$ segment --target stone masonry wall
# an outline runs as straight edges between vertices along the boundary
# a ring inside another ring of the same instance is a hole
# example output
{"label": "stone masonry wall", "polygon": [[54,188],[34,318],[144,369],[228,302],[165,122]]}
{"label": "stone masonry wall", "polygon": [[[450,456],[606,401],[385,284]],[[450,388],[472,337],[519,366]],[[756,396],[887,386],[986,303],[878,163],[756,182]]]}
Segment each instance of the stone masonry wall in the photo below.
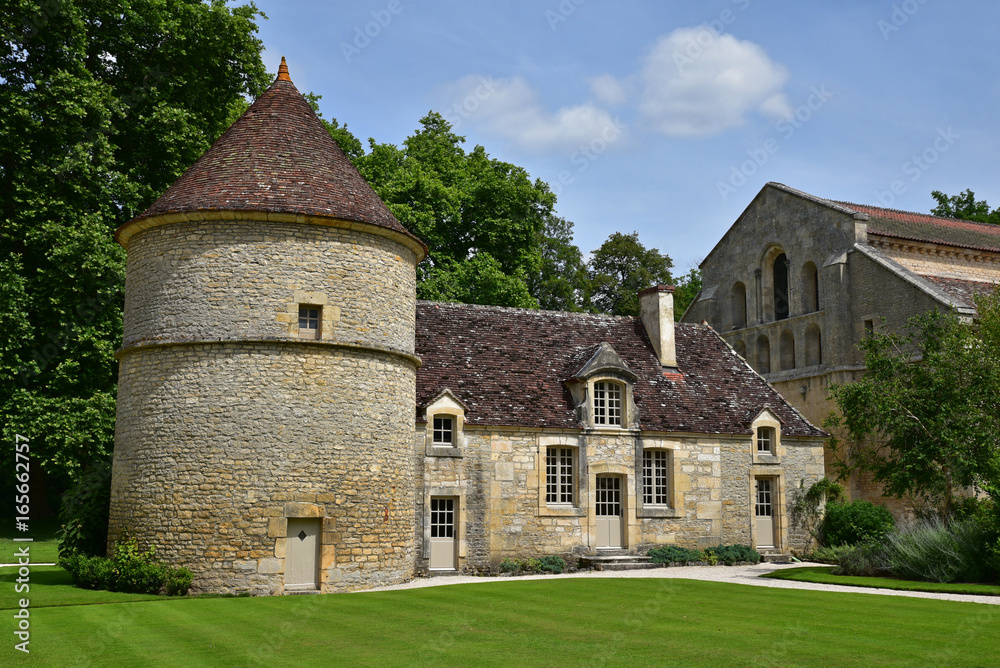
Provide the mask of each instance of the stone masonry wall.
{"label": "stone masonry wall", "polygon": [[208,338],[282,338],[297,335],[298,303],[324,306],[322,339],[408,352],[414,350],[415,292],[414,251],[391,239],[350,229],[330,226],[248,219],[242,220],[210,220],[181,222],[147,228],[129,239],[126,281],[124,345],[155,340],[204,340]]}
{"label": "stone masonry wall", "polygon": [[288,517],[322,517],[321,585],[324,591],[348,590],[404,581],[413,575],[413,464],[408,447],[413,438],[414,369],[412,362],[394,355],[353,350],[327,344],[325,343],[196,344],[133,350],[121,358],[109,541],[114,541],[126,530],[137,536],[141,545],[156,544],[158,555],[170,564],[189,566],[195,573],[193,591],[279,593],[283,590],[286,521]]}
{"label": "stone masonry wall", "polygon": [[[696,549],[723,543],[751,544],[751,437],[678,435],[619,432],[544,431],[466,426],[460,456],[435,456],[426,454],[426,424],[418,424],[414,452],[417,475],[423,477],[424,493],[416,498],[417,571],[427,570],[428,522],[424,511],[432,494],[459,497],[459,570],[495,572],[503,559],[559,554],[569,558],[596,553],[594,484],[597,474],[614,474],[624,477],[625,549],[636,553],[658,544],[673,544]],[[577,499],[573,507],[547,505],[544,494],[544,453],[547,445],[577,447]],[[823,476],[823,440],[804,439],[786,444],[781,462],[768,470],[790,486],[805,478],[807,487]],[[672,507],[648,508],[642,505],[641,457],[642,447],[670,451]],[[785,539],[784,547],[804,550],[805,538],[794,533]]]}

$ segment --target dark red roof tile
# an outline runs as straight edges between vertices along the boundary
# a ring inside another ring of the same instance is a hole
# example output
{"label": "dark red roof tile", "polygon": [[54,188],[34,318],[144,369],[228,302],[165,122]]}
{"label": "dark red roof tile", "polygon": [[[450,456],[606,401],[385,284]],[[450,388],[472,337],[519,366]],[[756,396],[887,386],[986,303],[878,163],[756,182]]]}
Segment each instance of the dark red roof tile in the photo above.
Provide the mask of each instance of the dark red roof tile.
{"label": "dark red roof tile", "polygon": [[417,302],[416,350],[423,362],[417,376],[417,399],[420,409],[447,387],[468,406],[466,421],[471,425],[580,429],[570,392],[562,382],[572,377],[604,341],[610,344],[627,367],[639,376],[632,388],[643,430],[721,434],[749,434],[746,416],[767,406],[783,423],[783,433],[793,436],[823,436],[823,432],[810,424],[764,381],[708,326],[676,324],[678,373],[664,374],[639,318],[429,302]]}
{"label": "dark red roof tile", "polygon": [[954,278],[949,278],[927,275],[920,275],[925,279],[932,282],[943,291],[965,306],[975,308],[974,296],[991,294],[999,287],[994,283]]}
{"label": "dark red roof tile", "polygon": [[861,205],[845,202],[837,203],[869,216],[868,233],[908,240],[948,245],[978,250],[1000,252],[1000,226],[956,219],[939,217],[928,214],[901,211],[866,205]]}
{"label": "dark red roof tile", "polygon": [[376,225],[412,236],[398,221],[355,168],[330,135],[287,75],[287,67],[283,67],[275,81],[193,166],[186,171],[158,200],[137,219],[168,213],[210,210],[261,211],[326,216]]}

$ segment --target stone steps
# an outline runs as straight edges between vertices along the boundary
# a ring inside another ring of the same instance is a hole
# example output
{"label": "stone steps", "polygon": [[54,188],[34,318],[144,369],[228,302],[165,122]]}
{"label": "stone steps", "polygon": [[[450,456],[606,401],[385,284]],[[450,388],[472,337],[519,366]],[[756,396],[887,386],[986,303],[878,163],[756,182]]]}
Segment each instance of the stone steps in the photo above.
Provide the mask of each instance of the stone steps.
{"label": "stone steps", "polygon": [[662,567],[662,564],[652,563],[649,557],[642,555],[630,555],[623,551],[619,554],[602,554],[595,556],[580,557],[580,568],[589,567],[596,571],[614,571],[648,569]]}

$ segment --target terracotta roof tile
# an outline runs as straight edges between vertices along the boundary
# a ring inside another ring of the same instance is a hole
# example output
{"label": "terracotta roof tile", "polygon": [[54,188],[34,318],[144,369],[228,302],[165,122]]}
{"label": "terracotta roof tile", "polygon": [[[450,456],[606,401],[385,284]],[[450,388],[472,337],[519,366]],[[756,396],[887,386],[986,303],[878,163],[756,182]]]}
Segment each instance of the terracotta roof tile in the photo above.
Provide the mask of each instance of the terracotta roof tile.
{"label": "terracotta roof tile", "polygon": [[975,309],[974,295],[990,295],[999,287],[994,283],[968,280],[964,279],[942,277],[927,275],[920,275],[925,279],[933,283],[946,293],[964,305]]}
{"label": "terracotta roof tile", "polygon": [[284,65],[275,81],[193,166],[188,169],[158,200],[137,219],[168,213],[207,210],[261,211],[327,216],[372,224],[412,236],[398,221],[355,168],[326,130],[309,105],[293,84]]}
{"label": "terracotta roof tile", "polygon": [[572,377],[604,341],[610,344],[625,364],[639,376],[633,388],[643,430],[724,434],[749,434],[746,414],[767,406],[782,420],[784,432],[791,436],[823,436],[823,432],[811,425],[750,368],[710,327],[678,323],[676,334],[679,373],[665,373],[638,318],[429,302],[417,302],[416,352],[424,362],[417,374],[417,407],[422,407],[447,387],[468,406],[467,424],[476,425],[579,429],[571,395],[563,381]]}
{"label": "terracotta roof tile", "polygon": [[938,217],[928,214],[901,211],[866,205],[861,205],[845,202],[837,202],[843,205],[869,216],[868,233],[915,241],[920,241],[995,252],[1000,252],[1000,226],[956,219]]}

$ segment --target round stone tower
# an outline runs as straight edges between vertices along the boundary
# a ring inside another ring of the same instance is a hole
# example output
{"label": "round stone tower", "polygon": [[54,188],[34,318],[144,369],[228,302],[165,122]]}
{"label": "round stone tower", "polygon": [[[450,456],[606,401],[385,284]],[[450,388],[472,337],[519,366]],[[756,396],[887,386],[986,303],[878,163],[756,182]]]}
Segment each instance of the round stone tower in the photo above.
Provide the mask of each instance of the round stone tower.
{"label": "round stone tower", "polygon": [[117,231],[117,240],[127,251],[124,339],[121,349],[109,543],[128,532],[143,545],[155,544],[159,558],[194,571],[193,591],[273,593],[294,590],[340,591],[400,582],[412,576],[414,560],[414,422],[416,358],[414,354],[415,266],[426,254],[426,246],[404,229],[346,158],[293,84],[283,60],[277,80],[154,205]]}

